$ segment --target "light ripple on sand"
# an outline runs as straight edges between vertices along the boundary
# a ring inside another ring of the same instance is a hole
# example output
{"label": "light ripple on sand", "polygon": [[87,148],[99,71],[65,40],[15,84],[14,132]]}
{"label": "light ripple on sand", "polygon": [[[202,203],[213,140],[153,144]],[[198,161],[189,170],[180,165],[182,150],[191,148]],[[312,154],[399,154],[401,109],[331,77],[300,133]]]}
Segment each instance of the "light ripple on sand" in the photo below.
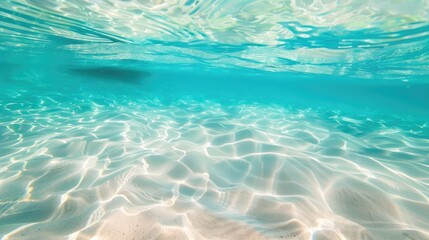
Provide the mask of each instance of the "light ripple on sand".
{"label": "light ripple on sand", "polygon": [[[53,95],[29,106],[17,102],[1,105],[8,114],[0,123],[0,234],[7,239],[287,239],[429,239],[428,164],[429,148],[426,127],[421,127],[414,132],[407,131],[402,127],[369,119],[335,114],[328,117],[315,110],[291,111],[278,106],[263,106],[255,104],[241,104],[226,106],[207,101],[180,101],[174,104],[151,104],[143,102],[136,104],[106,104],[89,102],[57,101]],[[91,106],[82,111],[66,114],[72,109],[77,109],[78,105]],[[43,102],[56,102],[55,110],[48,110]],[[19,119],[14,118],[19,111]]]}

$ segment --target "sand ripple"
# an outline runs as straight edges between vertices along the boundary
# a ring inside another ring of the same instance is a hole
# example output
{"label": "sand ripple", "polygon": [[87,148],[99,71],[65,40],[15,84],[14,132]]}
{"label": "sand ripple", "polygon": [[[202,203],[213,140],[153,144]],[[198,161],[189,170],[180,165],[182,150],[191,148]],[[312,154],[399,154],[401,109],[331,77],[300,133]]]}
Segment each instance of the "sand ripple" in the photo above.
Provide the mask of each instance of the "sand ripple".
{"label": "sand ripple", "polygon": [[[147,101],[126,104],[119,102],[105,103],[89,98],[80,102],[57,100],[52,95],[27,104],[9,99],[8,104],[1,104],[3,114],[0,124],[0,234],[6,239],[384,239],[429,239],[429,164],[429,127],[413,124],[399,125],[367,118],[309,110],[288,110],[279,106],[248,104],[223,105],[209,101],[178,101],[172,104]],[[54,101],[56,108],[48,106]]]}

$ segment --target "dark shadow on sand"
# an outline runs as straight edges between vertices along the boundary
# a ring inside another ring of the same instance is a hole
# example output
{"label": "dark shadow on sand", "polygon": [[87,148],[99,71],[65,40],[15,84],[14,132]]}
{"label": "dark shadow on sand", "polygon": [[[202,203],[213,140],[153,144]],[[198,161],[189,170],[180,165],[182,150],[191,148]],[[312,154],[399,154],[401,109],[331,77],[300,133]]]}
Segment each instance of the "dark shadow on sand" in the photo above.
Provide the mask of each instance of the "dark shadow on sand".
{"label": "dark shadow on sand", "polygon": [[125,83],[138,84],[145,78],[149,77],[151,74],[150,72],[142,71],[128,68],[116,67],[84,67],[80,68],[72,68],[68,70],[75,75],[80,75],[80,76],[93,78],[103,80],[107,80],[120,81]]}

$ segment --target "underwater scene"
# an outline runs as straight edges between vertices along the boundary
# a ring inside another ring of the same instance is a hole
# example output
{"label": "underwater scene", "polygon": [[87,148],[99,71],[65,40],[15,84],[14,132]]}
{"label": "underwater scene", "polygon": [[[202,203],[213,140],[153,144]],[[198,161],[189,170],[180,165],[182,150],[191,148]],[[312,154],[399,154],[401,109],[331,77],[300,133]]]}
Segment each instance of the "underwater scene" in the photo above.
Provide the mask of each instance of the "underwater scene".
{"label": "underwater scene", "polygon": [[346,240],[429,240],[429,0],[45,0],[0,0],[0,240],[47,240],[234,239]]}

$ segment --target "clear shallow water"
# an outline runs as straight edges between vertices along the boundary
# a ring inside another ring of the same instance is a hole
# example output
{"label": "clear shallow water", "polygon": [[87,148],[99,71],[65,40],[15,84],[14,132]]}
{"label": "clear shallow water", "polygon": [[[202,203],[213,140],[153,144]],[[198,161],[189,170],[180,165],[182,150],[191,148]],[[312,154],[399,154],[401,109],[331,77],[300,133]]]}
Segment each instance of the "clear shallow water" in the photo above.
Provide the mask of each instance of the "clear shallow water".
{"label": "clear shallow water", "polygon": [[58,1],[3,1],[0,5],[0,218],[0,235],[4,239],[391,239],[429,239],[429,164],[428,2],[424,1],[253,1]]}

